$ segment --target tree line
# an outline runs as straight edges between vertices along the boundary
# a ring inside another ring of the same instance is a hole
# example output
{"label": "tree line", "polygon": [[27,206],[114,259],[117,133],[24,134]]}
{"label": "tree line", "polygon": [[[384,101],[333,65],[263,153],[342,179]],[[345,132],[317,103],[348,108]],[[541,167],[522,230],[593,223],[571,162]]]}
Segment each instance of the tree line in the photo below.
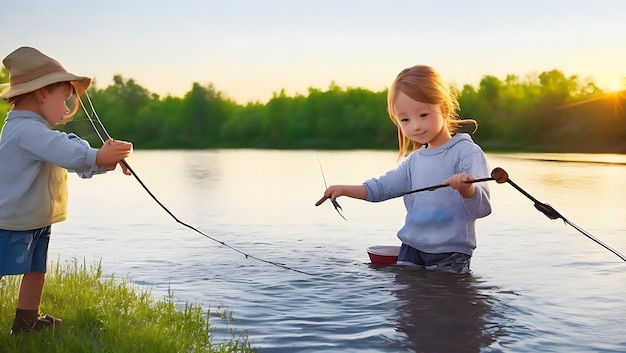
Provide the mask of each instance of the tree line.
{"label": "tree line", "polygon": [[[193,83],[191,90],[182,97],[160,96],[139,85],[134,80],[115,75],[112,84],[105,88],[99,88],[95,83],[88,91],[97,114],[112,137],[132,141],[136,149],[268,148],[279,149],[395,149],[397,145],[397,130],[387,115],[386,102],[387,90],[373,91],[362,88],[340,87],[332,82],[327,89],[309,88],[307,94],[287,95],[284,90],[278,92],[266,103],[254,102],[238,104],[210,84]],[[461,108],[460,117],[478,120],[479,128],[474,138],[487,151],[615,152],[626,153],[626,91],[609,93],[602,90],[591,80],[582,80],[577,76],[567,76],[558,69],[524,77],[509,75],[503,80],[491,75],[485,75],[477,86],[450,87],[458,98]],[[99,140],[82,109],[74,119],[59,129],[75,132],[88,139],[95,145],[99,145]],[[8,74],[4,67],[0,73],[0,82],[8,82]],[[8,109],[6,102],[1,102],[0,109]],[[83,98],[85,105],[89,107],[87,100]]]}

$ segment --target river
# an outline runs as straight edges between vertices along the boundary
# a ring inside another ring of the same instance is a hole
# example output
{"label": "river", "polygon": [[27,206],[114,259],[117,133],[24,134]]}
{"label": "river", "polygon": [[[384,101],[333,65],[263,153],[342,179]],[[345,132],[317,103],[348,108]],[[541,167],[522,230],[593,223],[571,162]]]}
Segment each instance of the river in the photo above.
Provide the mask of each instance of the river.
{"label": "river", "polygon": [[[551,220],[536,210],[531,201],[508,184],[490,183],[493,214],[477,221],[478,246],[472,259],[472,274],[462,276],[371,265],[365,249],[372,245],[399,245],[396,234],[406,215],[400,198],[377,204],[340,197],[347,222],[327,203],[314,207],[324,189],[318,156],[329,184],[357,183],[395,167],[397,154],[392,151],[329,151],[209,150],[205,151],[137,151],[127,160],[150,190],[178,219],[202,231],[206,237],[176,222],[149,197],[136,180],[117,171],[85,181],[70,174],[69,220],[54,226],[49,256],[53,260],[101,261],[105,274],[125,278],[161,299],[171,290],[176,300],[210,308],[215,342],[244,334],[260,352],[626,352],[626,263],[561,220]],[[549,204],[574,223],[621,253],[626,253],[626,220],[623,203],[626,192],[626,156],[581,154],[488,154],[489,167],[503,167],[515,183],[541,201]],[[243,253],[298,270],[293,271],[242,255],[218,242],[223,242]],[[222,310],[232,314],[232,320],[220,320],[216,314]]]}

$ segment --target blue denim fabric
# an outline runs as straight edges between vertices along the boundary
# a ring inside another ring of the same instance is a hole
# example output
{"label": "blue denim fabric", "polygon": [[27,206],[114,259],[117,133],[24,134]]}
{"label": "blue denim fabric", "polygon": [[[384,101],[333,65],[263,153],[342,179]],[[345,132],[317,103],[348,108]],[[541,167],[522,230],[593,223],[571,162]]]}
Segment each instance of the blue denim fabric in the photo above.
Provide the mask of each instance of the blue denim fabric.
{"label": "blue denim fabric", "polygon": [[397,261],[398,265],[404,265],[423,266],[426,270],[446,272],[460,274],[464,274],[470,272],[470,264],[471,256],[466,254],[456,252],[435,254],[423,252],[405,244],[402,244],[399,253]]}
{"label": "blue denim fabric", "polygon": [[47,257],[50,232],[52,227],[48,226],[43,228],[33,230],[21,231],[4,230],[0,229],[0,276],[22,274],[33,272],[45,273],[47,269]]}

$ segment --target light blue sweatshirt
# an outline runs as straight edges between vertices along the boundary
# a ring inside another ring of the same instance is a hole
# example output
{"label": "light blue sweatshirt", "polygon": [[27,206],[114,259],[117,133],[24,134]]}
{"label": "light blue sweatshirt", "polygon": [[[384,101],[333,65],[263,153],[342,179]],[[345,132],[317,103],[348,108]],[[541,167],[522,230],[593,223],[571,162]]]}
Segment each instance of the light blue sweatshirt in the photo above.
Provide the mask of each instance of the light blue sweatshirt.
{"label": "light blue sweatshirt", "polygon": [[[475,183],[476,193],[472,198],[466,199],[456,190],[448,187],[405,195],[404,201],[407,212],[404,225],[398,232],[399,239],[404,243],[418,250],[429,253],[438,253],[457,252],[471,255],[476,246],[475,220],[491,213],[488,182]],[[440,184],[452,175],[466,172],[475,178],[489,177],[490,173],[484,153],[480,147],[472,141],[468,134],[460,133],[455,135],[444,145],[434,148],[423,147],[411,154],[395,169],[378,178],[373,178],[364,182],[367,192],[367,201],[378,202],[401,196],[408,191]]]}
{"label": "light blue sweatshirt", "polygon": [[66,219],[67,209],[67,174],[66,169],[77,173],[83,178],[88,178],[95,174],[104,173],[105,169],[96,165],[97,149],[91,148],[88,143],[74,134],[68,134],[51,129],[46,120],[41,116],[31,111],[23,110],[16,110],[8,113],[5,123],[0,134],[0,229],[11,230],[27,230],[41,228]]}

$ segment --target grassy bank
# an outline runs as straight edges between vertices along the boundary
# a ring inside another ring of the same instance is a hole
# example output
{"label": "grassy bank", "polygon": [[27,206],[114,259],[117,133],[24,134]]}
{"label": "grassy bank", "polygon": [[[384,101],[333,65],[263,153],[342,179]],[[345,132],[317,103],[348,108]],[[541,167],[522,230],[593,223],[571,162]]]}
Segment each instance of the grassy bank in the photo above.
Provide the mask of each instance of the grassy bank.
{"label": "grassy bank", "polygon": [[15,312],[15,303],[21,276],[10,276],[0,279],[0,352],[114,352],[118,353],[133,352],[254,352],[246,337],[234,337],[228,343],[212,343],[209,313],[200,307],[187,304],[182,306],[174,304],[172,295],[162,300],[155,300],[149,291],[140,289],[125,281],[114,278],[103,279],[100,264],[88,265],[75,261],[63,265],[55,264],[49,268],[43,295],[41,310],[63,319],[61,328],[14,336],[9,334]]}

